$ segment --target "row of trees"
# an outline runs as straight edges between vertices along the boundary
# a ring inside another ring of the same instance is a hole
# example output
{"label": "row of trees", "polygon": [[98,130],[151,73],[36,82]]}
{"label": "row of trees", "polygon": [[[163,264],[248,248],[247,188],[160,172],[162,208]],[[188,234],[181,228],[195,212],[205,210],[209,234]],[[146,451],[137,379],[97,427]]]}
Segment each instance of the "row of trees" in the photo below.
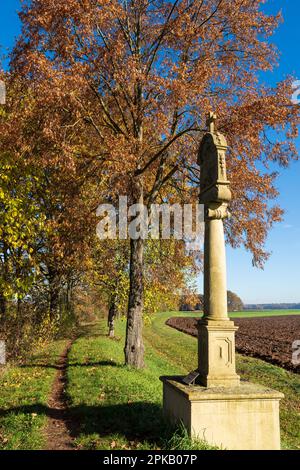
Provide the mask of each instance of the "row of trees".
{"label": "row of trees", "polygon": [[[291,103],[292,79],[287,79],[272,89],[257,82],[258,73],[272,68],[276,61],[276,51],[267,39],[276,27],[281,17],[264,14],[259,0],[230,0],[199,1],[195,0],[86,0],[62,2],[50,0],[26,0],[21,11],[22,33],[12,52],[9,72],[3,74],[8,90],[7,104],[1,111],[0,133],[1,175],[1,269],[0,300],[2,325],[7,321],[7,300],[20,312],[22,302],[37,304],[37,325],[43,299],[51,325],[70,313],[76,297],[96,290],[108,308],[111,335],[114,317],[119,309],[127,311],[125,362],[139,368],[144,366],[142,331],[143,315],[164,304],[172,303],[182,288],[188,285],[201,266],[201,261],[186,253],[184,242],[173,240],[98,241],[95,236],[97,206],[104,202],[116,203],[118,195],[127,195],[131,204],[142,203],[149,207],[153,202],[184,203],[196,201],[198,196],[199,174],[196,158],[207,112],[214,108],[219,116],[219,128],[229,139],[228,171],[234,192],[233,216],[226,224],[227,241],[234,246],[243,245],[252,252],[254,264],[261,266],[268,256],[263,247],[269,228],[282,217],[282,209],[269,203],[276,195],[276,173],[269,170],[270,162],[285,166],[298,156],[293,142],[297,135],[298,107]],[[267,128],[281,131],[282,139],[271,141]]]}
{"label": "row of trees", "polygon": [[[15,158],[14,151],[3,152],[1,163],[1,238],[0,253],[1,263],[0,306],[1,336],[6,336],[11,354],[18,355],[37,342],[46,340],[54,333],[61,332],[78,318],[85,320],[94,318],[93,311],[108,312],[109,335],[114,337],[114,319],[120,314],[126,314],[130,277],[130,242],[117,240],[100,241],[96,235],[96,205],[108,199],[102,189],[103,177],[93,172],[89,175],[84,174],[81,163],[69,172],[58,163],[56,167],[32,153]],[[176,308],[178,292],[197,271],[196,261],[186,255],[183,242],[162,240],[158,243],[149,240],[145,246],[144,315],[149,314],[161,308]],[[3,123],[8,132],[6,146],[11,139],[9,126],[10,122],[16,124],[16,118],[9,106],[22,106],[23,97],[9,91]],[[26,126],[31,122],[25,118]],[[172,290],[167,289],[172,284]]]}

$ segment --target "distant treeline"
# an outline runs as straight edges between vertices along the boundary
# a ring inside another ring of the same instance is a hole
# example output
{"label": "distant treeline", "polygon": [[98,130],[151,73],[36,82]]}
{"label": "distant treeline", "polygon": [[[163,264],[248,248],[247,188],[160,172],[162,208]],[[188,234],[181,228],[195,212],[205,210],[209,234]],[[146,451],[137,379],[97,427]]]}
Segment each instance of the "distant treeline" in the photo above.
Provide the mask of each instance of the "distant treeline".
{"label": "distant treeline", "polygon": [[300,309],[300,303],[273,303],[271,304],[245,304],[244,309],[247,310],[295,310]]}
{"label": "distant treeline", "polygon": [[[182,311],[199,311],[203,310],[204,299],[202,294],[196,294],[191,292],[183,294],[180,299],[179,310]],[[242,311],[244,310],[244,306],[243,302],[238,295],[231,291],[227,291],[227,306],[229,312]]]}

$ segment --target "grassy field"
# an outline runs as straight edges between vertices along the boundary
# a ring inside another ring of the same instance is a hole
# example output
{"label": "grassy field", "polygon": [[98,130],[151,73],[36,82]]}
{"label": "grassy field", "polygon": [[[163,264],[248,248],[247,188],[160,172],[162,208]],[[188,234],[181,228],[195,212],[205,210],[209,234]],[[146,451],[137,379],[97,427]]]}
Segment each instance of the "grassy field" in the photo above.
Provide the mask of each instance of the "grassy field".
{"label": "grassy field", "polygon": [[[81,432],[76,441],[80,448],[91,449],[130,449],[171,448],[174,443],[170,430],[164,431],[165,424],[161,412],[162,390],[159,375],[185,374],[197,366],[197,343],[195,339],[166,326],[165,322],[172,314],[168,312],[156,316],[144,329],[146,353],[146,370],[136,371],[123,366],[123,344],[125,321],[119,321],[117,327],[118,341],[109,340],[103,333],[103,325],[95,336],[95,330],[89,340],[84,336],[74,344],[70,358],[68,393],[73,411],[83,424]],[[259,360],[238,355],[237,360],[238,371],[244,379],[250,380],[282,391],[285,395],[281,408],[282,445],[286,449],[300,449],[300,376]],[[178,448],[190,448],[190,442],[180,440],[181,436],[176,436],[175,442]]]}
{"label": "grassy field", "polygon": [[[232,312],[228,314],[232,318],[240,318],[259,317],[282,316],[296,315],[300,315],[300,310],[265,310],[261,311],[250,311]],[[169,311],[170,315],[176,316],[180,316],[178,314],[184,314],[190,316],[202,316],[202,312],[197,311],[193,312],[191,311],[187,311],[185,312],[170,312]]]}
{"label": "grassy field", "polygon": [[146,369],[138,371],[123,365],[124,357],[123,353],[125,322],[119,320],[116,331],[119,340],[111,340],[105,335],[106,329],[104,322],[92,327],[73,345],[69,358],[67,394],[69,398],[71,412],[76,422],[81,422],[81,428],[75,442],[76,446],[81,449],[203,449],[210,448],[201,441],[192,443],[183,431],[170,428],[163,418],[161,405],[162,395],[162,387],[159,377],[164,374],[185,373],[185,368],[181,367],[156,352],[149,343],[147,344],[146,363]]}
{"label": "grassy field", "polygon": [[277,316],[281,316],[300,315],[300,310],[264,310],[262,311],[249,311],[235,312],[228,314],[233,318],[254,317],[262,317]]}
{"label": "grassy field", "polygon": [[[196,367],[197,355],[197,340],[165,325],[166,319],[173,315],[170,311],[156,316],[151,323],[145,324],[144,331],[146,368],[139,372],[123,365],[123,353],[125,326],[125,320],[118,320],[116,328],[117,339],[111,340],[106,335],[106,326],[104,321],[84,328],[72,347],[69,356],[69,364],[67,370],[67,394],[69,406],[69,414],[78,425],[73,428],[74,446],[79,449],[202,449],[209,448],[204,442],[196,442],[192,443],[183,431],[171,429],[164,420],[162,413],[162,385],[159,379],[160,375],[185,374]],[[31,360],[24,367],[10,367],[0,378],[1,393],[0,404],[0,449],[44,449],[46,444],[45,435],[46,420],[50,410],[47,401],[56,372],[55,364],[66,343],[62,341],[53,343],[42,353]],[[274,388],[284,393],[285,397],[281,404],[281,424],[283,449],[300,449],[300,376],[259,360],[237,355],[237,368],[242,378]]]}
{"label": "grassy field", "polygon": [[[295,448],[300,449],[300,376],[276,366],[267,363],[261,360],[243,356],[237,354],[237,369],[242,378],[254,382],[279,390],[285,394],[285,398],[281,403],[281,420],[282,442],[283,448]],[[170,363],[178,364],[180,368],[189,371],[197,367],[197,343],[196,339],[177,331],[165,325],[165,321],[172,316],[174,312],[167,312],[162,314],[157,315],[150,326],[145,328],[146,345],[150,345],[152,350]],[[175,312],[178,316],[183,313]]]}

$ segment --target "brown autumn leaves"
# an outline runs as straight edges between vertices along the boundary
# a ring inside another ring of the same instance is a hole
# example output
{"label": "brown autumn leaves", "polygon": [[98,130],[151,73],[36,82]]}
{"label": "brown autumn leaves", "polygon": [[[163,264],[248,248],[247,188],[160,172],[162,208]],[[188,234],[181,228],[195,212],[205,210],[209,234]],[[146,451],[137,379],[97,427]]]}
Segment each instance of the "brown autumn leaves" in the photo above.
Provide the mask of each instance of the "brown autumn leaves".
{"label": "brown autumn leaves", "polygon": [[[20,16],[23,24],[22,34],[13,51],[10,71],[6,76],[9,92],[6,118],[1,118],[1,151],[9,152],[16,158],[32,162],[49,175],[50,190],[55,198],[56,190],[64,200],[64,209],[59,217],[60,230],[54,230],[55,248],[65,260],[68,270],[74,263],[84,264],[87,257],[85,247],[91,246],[96,225],[95,212],[97,205],[104,201],[116,201],[118,194],[127,194],[132,202],[183,202],[196,201],[199,170],[196,164],[197,149],[203,132],[206,113],[214,109],[218,116],[218,130],[226,135],[230,148],[227,158],[228,169],[234,195],[231,211],[234,215],[226,225],[228,241],[234,246],[243,245],[252,252],[255,264],[262,265],[267,258],[264,247],[267,234],[273,223],[281,219],[282,210],[270,201],[277,196],[275,164],[285,166],[298,155],[294,144],[299,120],[298,107],[291,103],[292,79],[288,78],[273,88],[262,84],[258,72],[271,70],[276,64],[277,54],[269,39],[281,18],[264,14],[262,0],[172,0],[70,0],[63,2],[56,0],[33,0],[25,2]],[[126,362],[137,367],[143,367],[142,318],[144,299],[145,266],[149,257],[144,241],[131,241],[127,336],[125,350]],[[182,245],[169,250],[175,256],[185,258]],[[158,277],[163,279],[163,268]]]}

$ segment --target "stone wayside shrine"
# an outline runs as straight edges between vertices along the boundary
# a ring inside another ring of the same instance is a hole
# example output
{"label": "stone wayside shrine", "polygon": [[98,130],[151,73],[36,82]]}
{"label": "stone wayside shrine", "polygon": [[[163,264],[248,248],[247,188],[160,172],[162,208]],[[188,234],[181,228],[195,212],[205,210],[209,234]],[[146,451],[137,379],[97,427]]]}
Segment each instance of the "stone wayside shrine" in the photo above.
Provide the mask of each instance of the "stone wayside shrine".
{"label": "stone wayside shrine", "polygon": [[200,176],[200,203],[205,205],[204,279],[204,314],[198,325],[198,369],[185,377],[162,377],[163,387],[163,404],[164,412],[171,421],[183,423],[191,436],[206,440],[209,444],[231,450],[280,450],[279,402],[283,394],[265,387],[240,380],[235,368],[235,333],[237,329],[229,318],[227,310],[226,259],[223,221],[228,215],[228,205],[231,199],[230,183],[227,179],[226,168],[226,153],[227,145],[225,137],[215,130],[216,115],[210,112],[208,120],[209,131],[205,134],[201,142],[198,159],[201,171]]}

